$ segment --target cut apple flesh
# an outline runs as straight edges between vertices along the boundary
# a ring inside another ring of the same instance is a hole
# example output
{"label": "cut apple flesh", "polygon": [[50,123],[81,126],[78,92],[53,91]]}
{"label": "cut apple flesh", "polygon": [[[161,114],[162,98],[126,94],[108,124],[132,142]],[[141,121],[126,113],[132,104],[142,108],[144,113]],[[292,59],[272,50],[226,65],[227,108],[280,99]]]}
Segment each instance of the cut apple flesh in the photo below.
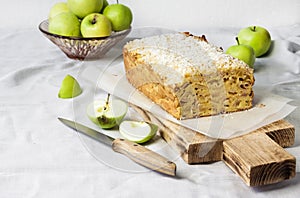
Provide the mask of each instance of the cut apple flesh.
{"label": "cut apple flesh", "polygon": [[99,100],[95,101],[88,105],[87,112],[87,114],[91,121],[98,125],[102,128],[107,129],[112,128],[120,123],[122,119],[123,119],[127,112],[128,107],[126,103],[120,100],[114,99],[107,104],[105,100]]}
{"label": "cut apple flesh", "polygon": [[123,121],[120,125],[119,130],[122,136],[127,139],[134,142],[139,143],[143,143],[149,140],[154,137],[158,128],[156,125],[145,122],[135,121]]}

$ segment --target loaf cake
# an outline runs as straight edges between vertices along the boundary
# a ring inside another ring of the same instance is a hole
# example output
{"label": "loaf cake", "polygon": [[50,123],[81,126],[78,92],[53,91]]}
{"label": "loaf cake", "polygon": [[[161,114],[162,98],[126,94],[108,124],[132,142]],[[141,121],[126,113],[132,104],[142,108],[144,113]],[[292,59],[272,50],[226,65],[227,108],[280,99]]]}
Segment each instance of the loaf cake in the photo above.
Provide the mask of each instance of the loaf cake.
{"label": "loaf cake", "polygon": [[254,83],[253,70],[245,63],[223,52],[222,48],[217,47],[206,40],[205,36],[198,37],[186,32],[182,33],[166,34],[138,39],[128,42],[123,49],[123,55],[126,74],[126,77],[133,86],[177,119],[186,119],[219,114],[224,113],[246,110],[252,107],[253,93],[252,87]]}

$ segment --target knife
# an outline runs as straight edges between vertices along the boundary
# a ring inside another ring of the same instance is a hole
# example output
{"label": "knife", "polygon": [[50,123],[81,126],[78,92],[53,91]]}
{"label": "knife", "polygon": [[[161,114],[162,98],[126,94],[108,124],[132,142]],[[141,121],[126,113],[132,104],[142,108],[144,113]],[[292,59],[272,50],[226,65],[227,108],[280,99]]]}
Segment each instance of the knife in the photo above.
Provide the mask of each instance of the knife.
{"label": "knife", "polygon": [[111,137],[101,133],[93,129],[76,122],[63,118],[59,118],[57,119],[67,126],[75,130],[96,140],[112,147],[113,151],[117,152],[126,156],[135,162],[145,167],[157,172],[167,175],[172,176],[176,176],[176,164],[170,161],[164,157],[157,153],[139,144],[120,138],[115,139]]}

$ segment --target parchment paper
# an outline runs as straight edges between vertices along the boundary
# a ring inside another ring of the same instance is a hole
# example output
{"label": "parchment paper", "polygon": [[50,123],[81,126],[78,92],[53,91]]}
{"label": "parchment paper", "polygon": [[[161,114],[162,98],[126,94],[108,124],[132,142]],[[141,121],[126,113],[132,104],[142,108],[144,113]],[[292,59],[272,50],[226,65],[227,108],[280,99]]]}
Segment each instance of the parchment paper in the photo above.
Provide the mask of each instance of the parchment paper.
{"label": "parchment paper", "polygon": [[127,80],[125,74],[122,57],[118,57],[111,65],[102,70],[93,66],[87,67],[84,72],[86,76],[98,74],[97,83],[97,87],[113,95],[138,106],[152,113],[158,117],[164,118],[171,121],[194,130],[211,137],[225,139],[243,135],[261,127],[276,121],[282,119],[292,112],[296,107],[288,104],[291,100],[278,95],[271,94],[262,87],[254,87],[254,97],[253,108],[249,110],[238,112],[205,117],[193,119],[178,120],[161,108],[132,86]]}

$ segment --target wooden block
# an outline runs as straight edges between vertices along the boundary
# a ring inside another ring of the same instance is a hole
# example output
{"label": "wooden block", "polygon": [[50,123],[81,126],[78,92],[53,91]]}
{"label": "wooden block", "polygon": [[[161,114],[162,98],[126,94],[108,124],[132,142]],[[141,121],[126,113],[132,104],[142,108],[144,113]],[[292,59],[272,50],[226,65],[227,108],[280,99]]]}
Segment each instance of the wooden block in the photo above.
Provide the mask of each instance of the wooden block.
{"label": "wooden block", "polygon": [[240,137],[234,138],[223,142],[223,161],[237,174],[244,180],[247,185],[252,186],[258,186],[275,183],[295,177],[296,161],[295,157],[288,153],[280,146],[275,142],[270,139],[265,133],[251,133]]}
{"label": "wooden block", "polygon": [[209,163],[222,160],[226,164],[250,186],[257,186],[275,183],[294,177],[295,173],[296,161],[294,157],[285,151],[282,147],[290,146],[294,144],[295,132],[295,127],[283,119],[260,128],[246,135],[228,140],[216,139],[208,137],[200,133],[163,119],[159,119],[150,113],[135,106],[132,107],[142,116],[144,120],[155,123],[159,126],[161,136],[163,137],[170,146],[178,152],[186,163],[190,164]]}

